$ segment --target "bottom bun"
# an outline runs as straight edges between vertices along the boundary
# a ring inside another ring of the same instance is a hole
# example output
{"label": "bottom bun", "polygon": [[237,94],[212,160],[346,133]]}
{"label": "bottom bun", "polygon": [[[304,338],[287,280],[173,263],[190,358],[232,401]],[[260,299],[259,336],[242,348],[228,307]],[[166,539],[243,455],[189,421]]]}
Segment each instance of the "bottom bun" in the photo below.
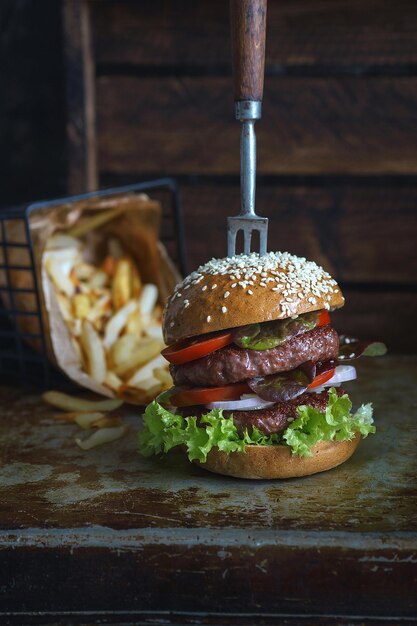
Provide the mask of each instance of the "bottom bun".
{"label": "bottom bun", "polygon": [[358,434],[353,440],[337,442],[319,442],[312,449],[312,456],[302,457],[292,453],[290,447],[281,445],[263,446],[250,445],[245,447],[245,452],[239,452],[227,453],[215,448],[210,451],[205,463],[197,463],[203,468],[211,472],[235,477],[251,479],[265,479],[288,478],[305,476],[328,470],[341,464],[351,457],[362,438]]}

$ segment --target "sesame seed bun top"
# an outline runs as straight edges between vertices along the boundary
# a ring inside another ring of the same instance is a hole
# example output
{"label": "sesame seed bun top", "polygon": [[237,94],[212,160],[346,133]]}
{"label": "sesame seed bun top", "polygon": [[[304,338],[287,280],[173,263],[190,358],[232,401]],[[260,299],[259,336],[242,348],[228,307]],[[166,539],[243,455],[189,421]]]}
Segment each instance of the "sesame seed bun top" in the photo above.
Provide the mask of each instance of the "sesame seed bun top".
{"label": "sesame seed bun top", "polygon": [[332,310],[344,305],[344,297],[335,280],[321,267],[315,263],[285,252],[271,252],[262,257],[255,253],[220,259],[213,259],[185,278],[183,282],[177,285],[165,308],[163,324],[164,340],[168,345],[189,337],[243,325],[286,318],[308,312],[323,309]]}

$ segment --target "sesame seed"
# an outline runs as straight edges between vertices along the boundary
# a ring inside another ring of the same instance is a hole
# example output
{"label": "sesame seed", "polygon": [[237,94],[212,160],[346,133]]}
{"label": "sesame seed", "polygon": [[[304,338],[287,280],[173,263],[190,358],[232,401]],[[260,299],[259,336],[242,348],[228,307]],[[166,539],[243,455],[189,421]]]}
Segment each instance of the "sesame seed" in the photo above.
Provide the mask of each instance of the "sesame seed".
{"label": "sesame seed", "polygon": [[226,291],[224,295],[224,299],[225,298],[229,297],[230,293],[229,291]]}
{"label": "sesame seed", "polygon": [[206,317],[208,324],[211,320],[211,316],[209,315],[208,314],[207,319]]}
{"label": "sesame seed", "polygon": [[222,312],[224,315],[227,311],[227,307],[226,306],[222,306]]}
{"label": "sesame seed", "polygon": [[174,323],[173,320],[170,324],[170,328],[174,327]]}
{"label": "sesame seed", "polygon": [[253,295],[253,291],[249,289],[247,291],[248,295]]}
{"label": "sesame seed", "polygon": [[235,284],[234,282],[231,286],[231,288],[235,288],[237,285],[236,281]]}
{"label": "sesame seed", "polygon": [[208,290],[207,289],[207,285],[204,285],[201,290],[202,291]]}
{"label": "sesame seed", "polygon": [[217,284],[213,284],[211,288],[213,291],[216,287],[217,289]]}

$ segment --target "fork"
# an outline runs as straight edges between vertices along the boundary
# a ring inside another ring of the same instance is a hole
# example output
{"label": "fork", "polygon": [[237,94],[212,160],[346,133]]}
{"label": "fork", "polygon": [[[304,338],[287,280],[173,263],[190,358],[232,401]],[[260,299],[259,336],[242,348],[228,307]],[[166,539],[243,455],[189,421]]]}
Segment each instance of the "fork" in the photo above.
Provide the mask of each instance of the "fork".
{"label": "fork", "polygon": [[251,238],[255,230],[259,232],[260,256],[265,255],[267,250],[268,219],[255,214],[256,173],[256,148],[255,121],[261,118],[264,75],[266,20],[267,0],[230,0],[230,7],[234,85],[235,117],[242,123],[240,146],[240,166],[241,210],[238,216],[227,217],[227,231],[228,257],[236,255],[236,238],[239,231],[243,231],[245,255],[251,253]]}

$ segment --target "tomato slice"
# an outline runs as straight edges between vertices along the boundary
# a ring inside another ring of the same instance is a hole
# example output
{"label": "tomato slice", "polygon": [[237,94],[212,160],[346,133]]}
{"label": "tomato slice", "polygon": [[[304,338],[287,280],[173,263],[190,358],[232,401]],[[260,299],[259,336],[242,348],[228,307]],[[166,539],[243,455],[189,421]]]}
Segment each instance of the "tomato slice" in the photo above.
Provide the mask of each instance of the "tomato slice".
{"label": "tomato slice", "polygon": [[319,327],[325,325],[330,324],[331,320],[330,316],[327,310],[322,310],[319,317],[317,326],[315,327]]}
{"label": "tomato slice", "polygon": [[314,378],[314,379],[308,386],[309,389],[319,386],[323,384],[332,378],[335,373],[335,368],[332,369],[327,371],[320,374]]}
{"label": "tomato slice", "polygon": [[191,338],[171,345],[166,348],[162,351],[162,355],[171,363],[176,364],[183,364],[203,357],[212,352],[224,347],[232,342],[232,332],[228,331],[213,333],[195,338]]}
{"label": "tomato slice", "polygon": [[171,404],[177,407],[183,407],[197,405],[226,400],[236,400],[240,398],[240,396],[246,393],[252,393],[249,387],[246,383],[236,383],[220,387],[200,388],[186,388],[180,389],[170,396],[170,400]]}

